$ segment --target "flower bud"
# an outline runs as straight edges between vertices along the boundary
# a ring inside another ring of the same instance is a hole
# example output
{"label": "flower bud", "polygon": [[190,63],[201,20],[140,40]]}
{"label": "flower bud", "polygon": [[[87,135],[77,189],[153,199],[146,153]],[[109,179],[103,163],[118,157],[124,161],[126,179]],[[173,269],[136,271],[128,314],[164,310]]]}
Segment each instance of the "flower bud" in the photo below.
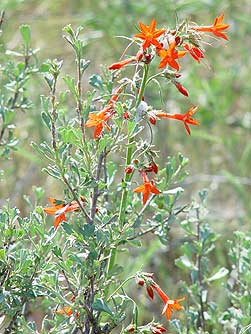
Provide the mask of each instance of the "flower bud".
{"label": "flower bud", "polygon": [[131,174],[133,170],[133,167],[130,165],[125,168],[125,173],[127,174]]}
{"label": "flower bud", "polygon": [[177,45],[179,45],[181,39],[180,36],[176,36],[175,39],[176,46]]}
{"label": "flower bud", "polygon": [[151,124],[155,125],[156,123],[156,116],[154,115],[150,115],[149,120]]}
{"label": "flower bud", "polygon": [[147,286],[146,289],[148,294],[151,299],[155,298],[154,297],[154,293],[153,290],[151,286]]}
{"label": "flower bud", "polygon": [[150,54],[145,54],[144,62],[145,64],[149,64],[150,63],[152,59],[152,55]]}
{"label": "flower bud", "polygon": [[126,120],[130,118],[130,115],[128,111],[125,111],[123,114],[123,118]]}
{"label": "flower bud", "polygon": [[137,277],[136,280],[137,284],[141,286],[144,286],[145,282],[142,278]]}

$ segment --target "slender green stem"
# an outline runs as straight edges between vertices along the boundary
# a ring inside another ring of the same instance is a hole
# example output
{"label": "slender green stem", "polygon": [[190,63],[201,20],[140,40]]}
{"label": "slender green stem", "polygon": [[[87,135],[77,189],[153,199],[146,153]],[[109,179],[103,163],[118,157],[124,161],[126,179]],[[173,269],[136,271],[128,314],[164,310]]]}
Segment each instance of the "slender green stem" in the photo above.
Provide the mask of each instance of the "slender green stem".
{"label": "slender green stem", "polygon": [[149,70],[149,66],[150,65],[146,64],[144,66],[143,78],[141,84],[140,90],[136,101],[136,106],[135,104],[136,108],[137,108],[142,100],[142,96],[143,97],[147,82],[148,74]]}
{"label": "slender green stem", "polygon": [[[120,204],[119,215],[118,219],[120,227],[121,229],[123,226],[124,222],[127,203],[128,188],[127,187],[128,182],[130,182],[131,178],[131,174],[125,174],[124,179],[122,182],[123,189],[122,196]],[[145,63],[144,68],[143,77],[142,79],[140,88],[139,93],[137,97],[135,105],[136,109],[137,109],[141,101],[144,94],[145,89],[149,70],[149,65]],[[132,131],[132,135],[128,137],[128,141],[126,157],[126,162],[125,166],[127,166],[131,164],[132,156],[134,147],[133,142],[134,144],[135,138],[134,131]],[[113,267],[116,260],[116,255],[117,251],[115,246],[111,251],[107,269],[108,273]]]}
{"label": "slender green stem", "polygon": [[115,288],[115,291],[108,297],[107,301],[108,301],[122,288],[127,282],[135,277],[134,275],[129,277],[120,284],[116,290]]}
{"label": "slender green stem", "polygon": [[[125,214],[127,201],[127,195],[128,193],[127,184],[131,179],[131,175],[129,174],[125,174],[124,180],[125,184],[123,187],[122,199],[121,200],[119,215],[119,220],[120,226],[123,225],[124,221]],[[144,93],[146,85],[149,68],[149,66],[145,64],[144,69],[143,78],[141,84],[140,90],[137,98],[135,107],[137,108],[142,100]],[[133,144],[135,137],[133,133],[128,139],[127,153],[126,156],[126,166],[130,165],[131,163],[134,145]]]}
{"label": "slender green stem", "polygon": [[161,73],[158,73],[154,75],[153,75],[147,79],[146,86],[148,84],[154,79],[163,75],[163,72],[159,72]]}

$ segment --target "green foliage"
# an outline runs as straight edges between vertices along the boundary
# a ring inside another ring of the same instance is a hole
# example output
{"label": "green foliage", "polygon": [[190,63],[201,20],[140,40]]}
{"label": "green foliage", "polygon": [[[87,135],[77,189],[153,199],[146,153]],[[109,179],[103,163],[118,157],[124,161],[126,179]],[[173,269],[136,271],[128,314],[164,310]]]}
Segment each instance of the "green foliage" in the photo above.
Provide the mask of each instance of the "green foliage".
{"label": "green foliage", "polygon": [[[185,233],[185,237],[188,241],[184,242],[181,248],[182,254],[175,262],[178,267],[182,270],[190,273],[190,282],[181,284],[188,299],[188,306],[186,310],[186,332],[191,333],[218,333],[221,329],[217,324],[217,313],[218,311],[216,303],[210,299],[211,282],[219,280],[223,278],[228,274],[229,270],[223,267],[214,267],[212,272],[210,261],[210,255],[214,250],[216,245],[217,235],[211,229],[208,223],[205,221],[207,212],[205,204],[207,193],[205,190],[199,193],[200,201],[199,203],[194,202],[188,212],[186,219],[181,221],[180,224]],[[177,330],[177,333],[184,333],[177,327],[177,323],[172,323]]]}
{"label": "green foliage", "polygon": [[231,305],[226,312],[224,312],[220,319],[221,322],[224,326],[225,333],[230,333],[235,328],[240,333],[250,333],[251,297],[250,282],[251,284],[250,261],[250,242],[251,240],[250,233],[246,234],[237,230],[233,236],[233,240],[229,241],[229,259],[232,265],[230,276],[226,284],[226,289]]}
{"label": "green foliage", "polygon": [[[154,273],[173,298],[180,287],[186,297],[183,312],[175,312],[170,323],[161,318],[170,333],[250,333],[250,236],[247,232],[250,214],[250,180],[249,176],[250,140],[250,119],[248,110],[250,81],[247,61],[250,26],[248,22],[248,4],[227,2],[162,1],[129,2],[78,1],[69,3],[62,0],[44,3],[7,0],[0,3],[0,7],[8,10],[3,21],[0,39],[1,61],[0,128],[1,198],[10,197],[10,203],[0,200],[0,333],[82,333],[86,322],[99,333],[129,333],[127,323],[137,324],[134,333],[153,333],[153,327],[160,325],[150,320],[160,318],[159,302],[151,304],[133,285],[128,285],[136,271],[147,268]],[[179,125],[151,132],[145,116],[136,118],[137,109],[133,92],[140,81],[124,83],[121,71],[112,74],[104,68],[98,69],[99,62],[110,63],[121,56],[121,39],[114,39],[115,35],[131,35],[137,31],[132,27],[139,21],[149,22],[155,16],[158,22],[175,22],[175,11],[179,20],[188,15],[206,25],[224,10],[231,23],[231,47],[210,51],[206,62],[214,71],[192,64],[183,71],[190,99],[181,100],[172,86],[153,78],[145,94],[145,100],[158,108],[164,108],[169,112],[186,108],[192,99],[200,102],[199,117],[202,125],[189,140],[185,139]],[[97,141],[92,139],[92,130],[84,127],[90,113],[96,113],[106,107],[113,95],[116,81],[123,86],[121,97],[114,107],[116,113],[108,131]],[[152,159],[165,168],[158,171],[156,186],[162,192],[160,196],[151,196],[146,206],[142,206],[141,197],[131,191],[143,182],[137,178],[137,169],[148,165]],[[79,210],[66,213],[67,219],[55,231],[51,218],[45,218],[43,207],[47,196],[57,197],[57,204],[79,203]],[[189,204],[189,194],[206,184],[211,189],[208,201],[209,212],[206,219],[205,192],[200,192],[200,202]],[[122,177],[127,150],[135,150],[132,175]],[[73,25],[66,25],[62,32],[67,43],[59,43],[58,34],[64,23],[71,21],[86,27],[74,30]],[[41,47],[42,57],[55,59],[39,64],[34,46]],[[125,210],[120,210],[122,193],[127,193]],[[31,162],[36,164],[35,180],[28,167]],[[42,323],[32,321],[37,311],[43,319]],[[70,317],[62,312],[67,305],[73,311]],[[187,178],[187,159],[189,155],[191,175]],[[26,15],[29,23],[17,27]],[[130,117],[127,121],[123,117],[125,111],[129,111]],[[176,271],[171,266],[178,255]],[[135,138],[127,143],[127,135]],[[36,155],[29,148],[30,140]],[[41,186],[32,187],[30,182]],[[41,176],[41,167],[45,173]]]}
{"label": "green foliage", "polygon": [[24,44],[16,51],[10,50],[3,48],[3,50],[8,57],[6,57],[5,61],[1,67],[2,76],[0,86],[1,93],[0,94],[0,157],[1,161],[5,160],[12,151],[17,149],[18,141],[19,141],[15,134],[15,119],[18,112],[25,112],[31,109],[32,103],[28,98],[27,89],[28,82],[31,78],[39,70],[35,56],[38,50],[31,48],[30,44],[31,40],[31,36],[30,27],[27,25],[20,25],[20,31]]}

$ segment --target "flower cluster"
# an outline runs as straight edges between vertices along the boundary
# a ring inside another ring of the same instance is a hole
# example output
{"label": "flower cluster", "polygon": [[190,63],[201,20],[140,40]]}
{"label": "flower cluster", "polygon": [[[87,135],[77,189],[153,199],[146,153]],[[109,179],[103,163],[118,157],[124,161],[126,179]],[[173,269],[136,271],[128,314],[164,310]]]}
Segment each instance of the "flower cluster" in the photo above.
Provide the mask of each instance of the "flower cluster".
{"label": "flower cluster", "polygon": [[[223,24],[224,13],[222,13],[214,22],[211,26],[198,26],[194,24],[186,22],[182,22],[175,30],[165,29],[156,29],[156,19],[152,20],[149,26],[141,22],[139,23],[140,33],[134,35],[133,43],[135,42],[139,45],[139,49],[135,56],[117,62],[109,66],[109,70],[118,70],[132,63],[137,66],[140,64],[150,64],[156,57],[161,59],[157,67],[163,70],[159,75],[165,77],[173,83],[179,92],[188,98],[189,93],[185,87],[176,80],[182,75],[177,72],[181,69],[178,60],[188,54],[198,63],[205,57],[202,45],[202,34],[206,32],[210,33],[219,38],[229,39],[223,31],[229,28],[229,24]],[[85,125],[86,128],[94,127],[94,139],[99,139],[103,131],[104,127],[110,132],[110,127],[107,122],[115,113],[114,105],[123,89],[119,88],[115,92],[113,96],[102,110],[96,113],[93,112],[89,113],[89,117]],[[158,117],[169,118],[183,121],[188,134],[192,134],[187,124],[195,125],[199,125],[199,122],[188,117],[193,114],[199,107],[193,105],[186,114],[177,114],[161,113],[157,114]],[[149,115],[150,123],[156,124],[156,117]],[[127,110],[124,115],[124,119],[128,119],[130,114]]]}
{"label": "flower cluster", "polygon": [[[133,41],[139,44],[139,49],[136,55],[127,59],[122,60],[109,66],[109,70],[118,70],[132,63],[133,63],[137,66],[141,63],[149,64],[155,57],[160,58],[158,68],[163,70],[160,75],[164,76],[173,83],[179,92],[188,98],[189,93],[185,87],[179,82],[176,80],[182,75],[177,72],[181,69],[178,60],[188,54],[197,62],[200,63],[201,59],[205,58],[204,52],[205,52],[202,46],[202,34],[206,32],[211,33],[216,37],[228,40],[227,34],[221,32],[229,28],[229,24],[223,24],[224,12],[218,17],[217,17],[211,26],[199,26],[186,22],[182,22],[175,30],[163,29],[156,29],[156,19],[152,20],[149,26],[147,26],[140,21],[139,25],[141,32],[135,35],[136,40]],[[187,124],[195,125],[199,125],[199,122],[190,118],[190,116],[199,108],[196,106],[192,106],[186,114],[175,114],[161,113],[157,114],[158,117],[169,118],[183,121],[187,132],[190,136],[191,132]],[[156,117],[149,115],[149,119],[152,124],[156,124]],[[140,44],[137,40],[141,40]]]}
{"label": "flower cluster", "polygon": [[[160,62],[158,66],[159,70],[168,66],[178,71],[179,71],[180,66],[176,59],[184,57],[186,53],[189,53],[195,61],[200,62],[200,59],[204,58],[204,51],[200,42],[202,40],[200,33],[208,32],[213,34],[217,37],[227,40],[229,39],[222,31],[229,28],[229,24],[222,24],[224,17],[224,13],[217,17],[212,26],[193,26],[188,23],[182,22],[175,30],[163,29],[156,29],[156,19],[152,20],[149,26],[147,26],[140,21],[139,25],[141,32],[133,36],[144,41],[139,44],[139,50],[135,56],[113,64],[109,66],[109,70],[117,70],[131,63],[141,61],[149,63],[154,57],[156,55],[160,58]],[[149,49],[150,47],[154,47],[154,49]],[[180,50],[176,48],[182,48]]]}
{"label": "flower cluster", "polygon": [[165,314],[168,320],[170,320],[172,312],[175,310],[179,311],[182,310],[182,306],[179,303],[185,300],[185,297],[184,297],[180,299],[173,299],[169,298],[166,294],[160,287],[153,279],[153,274],[151,273],[139,273],[136,279],[137,284],[141,286],[146,286],[146,290],[148,295],[151,299],[154,299],[154,290],[159,296],[164,303],[164,307],[162,313],[163,314]]}

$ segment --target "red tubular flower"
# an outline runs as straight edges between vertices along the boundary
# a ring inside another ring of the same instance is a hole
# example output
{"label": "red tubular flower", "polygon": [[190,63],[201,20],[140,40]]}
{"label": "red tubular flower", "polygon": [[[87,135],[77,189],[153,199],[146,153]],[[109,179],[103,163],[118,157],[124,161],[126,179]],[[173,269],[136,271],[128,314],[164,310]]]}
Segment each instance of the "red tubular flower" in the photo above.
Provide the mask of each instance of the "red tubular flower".
{"label": "red tubular flower", "polygon": [[141,33],[134,35],[134,36],[143,40],[144,40],[143,44],[142,45],[142,50],[144,51],[151,45],[153,45],[161,49],[162,47],[160,43],[158,42],[157,38],[161,36],[166,30],[164,29],[159,30],[155,30],[156,26],[156,19],[153,19],[148,27],[141,22],[139,22],[140,30],[141,28]]}
{"label": "red tubular flower", "polygon": [[116,70],[120,69],[125,66],[137,60],[137,57],[132,57],[127,59],[126,59],[116,63],[114,63],[107,68],[110,70]]}
{"label": "red tubular flower", "polygon": [[191,46],[191,48],[188,44],[184,44],[184,47],[195,60],[199,63],[201,58],[205,58],[205,57],[201,50],[197,47]]}
{"label": "red tubular flower", "polygon": [[226,40],[228,40],[228,37],[221,31],[228,29],[230,25],[228,24],[222,24],[222,22],[224,18],[224,13],[222,13],[218,18],[217,16],[212,26],[204,26],[192,27],[192,29],[201,32],[208,32],[212,33],[216,36],[222,38]]}
{"label": "red tubular flower", "polygon": [[180,93],[187,97],[189,96],[189,94],[185,87],[180,84],[179,82],[175,81],[173,81],[176,87]]}
{"label": "red tubular flower", "polygon": [[188,52],[186,51],[179,51],[175,50],[176,44],[175,40],[174,42],[172,42],[168,50],[162,49],[157,52],[162,59],[158,67],[159,68],[164,68],[168,65],[177,70],[178,71],[180,67],[179,68],[179,64],[174,60],[182,57]]}
{"label": "red tubular flower", "polygon": [[162,113],[160,112],[156,113],[156,116],[164,118],[168,118],[175,119],[179,120],[183,122],[187,132],[188,132],[189,136],[191,134],[190,127],[189,129],[188,124],[194,125],[197,126],[201,124],[196,120],[190,117],[197,111],[198,107],[199,106],[193,106],[188,110],[186,114],[176,114]]}
{"label": "red tubular flower", "polygon": [[141,192],[143,193],[142,202],[143,200],[143,205],[145,205],[150,195],[150,193],[157,194],[161,193],[160,192],[155,186],[153,180],[150,181],[147,176],[145,172],[142,171],[141,174],[142,175],[144,184],[140,186],[133,190],[137,193]]}
{"label": "red tubular flower", "polygon": [[165,305],[163,309],[162,314],[166,314],[167,319],[170,320],[172,311],[175,310],[181,310],[182,308],[182,306],[178,303],[185,299],[185,297],[180,299],[175,299],[173,300],[169,298],[159,286],[157,283],[152,280],[152,285],[153,289],[157,292],[160,298],[161,298]]}
{"label": "red tubular flower", "polygon": [[53,207],[43,208],[43,211],[48,214],[55,215],[55,218],[54,227],[57,229],[59,225],[62,221],[67,221],[65,213],[67,212],[80,210],[79,209],[79,204],[75,201],[73,201],[67,204],[65,203],[61,203],[55,199],[50,197],[48,198],[49,202],[53,205]]}
{"label": "red tubular flower", "polygon": [[122,88],[120,87],[118,87],[115,91],[113,95],[109,101],[108,101],[107,105],[111,105],[113,106],[118,99],[119,98],[119,94],[122,92]]}

